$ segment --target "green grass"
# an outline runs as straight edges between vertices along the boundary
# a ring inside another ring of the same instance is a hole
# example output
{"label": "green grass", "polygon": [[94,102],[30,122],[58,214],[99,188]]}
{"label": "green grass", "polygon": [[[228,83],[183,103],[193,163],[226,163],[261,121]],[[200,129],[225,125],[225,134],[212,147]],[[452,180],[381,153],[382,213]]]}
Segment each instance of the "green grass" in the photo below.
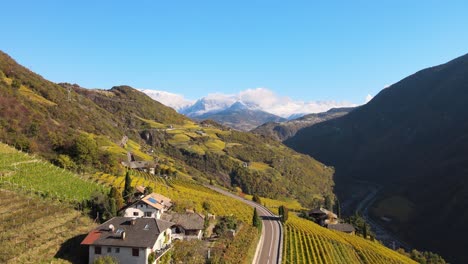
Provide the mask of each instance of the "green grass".
{"label": "green grass", "polygon": [[71,202],[76,201],[82,201],[88,199],[94,191],[102,190],[102,186],[86,180],[77,175],[53,165],[37,157],[26,154],[15,150],[4,144],[0,143],[0,182],[4,188],[16,190],[20,189],[25,191],[32,192],[45,197],[50,197]]}
{"label": "green grass", "polygon": [[162,129],[167,128],[167,125],[165,125],[161,123],[157,122],[153,120],[146,119],[139,117],[137,117],[137,118],[146,123],[150,125],[152,127],[150,128]]}
{"label": "green grass", "polygon": [[269,169],[267,168],[271,168],[270,166],[264,163],[260,162],[251,162],[249,167],[252,169],[263,171]]}
{"label": "green grass", "polygon": [[36,93],[27,87],[23,85],[21,85],[19,89],[19,92],[30,100],[41,104],[47,106],[53,106],[57,105],[57,104],[51,101]]}
{"label": "green grass", "polygon": [[136,156],[144,160],[153,160],[153,156],[152,158],[149,154],[143,152],[140,150],[141,148],[139,144],[134,141],[129,139],[127,142],[126,149],[126,150],[131,152]]}
{"label": "green grass", "polygon": [[212,140],[210,140],[205,143],[205,147],[206,146],[208,150],[218,152],[222,151],[226,147],[226,143],[220,140],[216,139]]}

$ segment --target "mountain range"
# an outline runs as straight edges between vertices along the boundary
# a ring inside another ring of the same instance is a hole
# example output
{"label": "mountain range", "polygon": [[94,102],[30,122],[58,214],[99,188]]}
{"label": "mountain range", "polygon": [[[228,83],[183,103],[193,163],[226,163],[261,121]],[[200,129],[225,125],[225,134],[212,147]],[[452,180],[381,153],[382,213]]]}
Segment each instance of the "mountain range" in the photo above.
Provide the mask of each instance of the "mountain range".
{"label": "mountain range", "polygon": [[370,182],[382,186],[371,213],[378,219],[384,219],[383,224],[397,233],[405,240],[418,247],[440,252],[454,263],[468,263],[468,255],[464,253],[468,231],[467,220],[468,194],[468,54],[447,63],[422,70],[398,82],[383,90],[368,103],[353,110],[349,114],[302,129],[293,137],[285,141],[287,145],[302,153],[306,153],[336,168],[336,189],[340,198],[351,197],[355,194],[349,191],[352,182]]}
{"label": "mountain range", "polygon": [[346,115],[354,109],[352,106],[347,108],[332,108],[326,112],[306,115],[299,118],[281,122],[269,122],[262,125],[252,130],[253,133],[257,134],[271,137],[279,141],[283,141],[293,136],[300,130],[318,123],[322,122],[336,118]]}
{"label": "mountain range", "polygon": [[181,95],[174,94],[163,91],[149,90],[141,90],[153,99],[173,108],[179,112],[195,120],[205,120],[210,119],[232,128],[244,131],[248,131],[267,122],[280,122],[301,117],[307,114],[314,113],[323,112],[335,107],[352,106],[356,105],[346,102],[324,101],[309,102],[295,101],[287,97],[282,97],[267,89],[263,88],[249,89],[234,95],[216,94],[211,94],[195,101],[187,100]]}

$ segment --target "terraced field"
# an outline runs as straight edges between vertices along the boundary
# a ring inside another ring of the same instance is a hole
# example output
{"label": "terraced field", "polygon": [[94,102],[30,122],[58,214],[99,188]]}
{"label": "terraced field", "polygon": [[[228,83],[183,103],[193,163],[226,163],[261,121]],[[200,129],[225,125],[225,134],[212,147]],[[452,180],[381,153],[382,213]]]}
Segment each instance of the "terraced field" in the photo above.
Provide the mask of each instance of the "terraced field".
{"label": "terraced field", "polygon": [[79,246],[79,238],[74,242],[73,238],[86,233],[96,226],[89,218],[84,216],[79,212],[68,207],[50,200],[46,200],[33,196],[22,195],[12,191],[0,189],[0,263],[70,263],[62,243],[71,247],[76,246],[75,252]]}
{"label": "terraced field", "polygon": [[291,213],[284,229],[285,230],[283,252],[283,263],[289,263],[293,264],[302,263],[319,263],[323,264],[334,263],[341,263],[345,264],[352,263],[386,264],[391,263],[397,264],[404,263],[417,263],[407,257],[380,244],[380,243],[367,240],[355,235],[351,235],[326,229],[310,221],[301,218]]}

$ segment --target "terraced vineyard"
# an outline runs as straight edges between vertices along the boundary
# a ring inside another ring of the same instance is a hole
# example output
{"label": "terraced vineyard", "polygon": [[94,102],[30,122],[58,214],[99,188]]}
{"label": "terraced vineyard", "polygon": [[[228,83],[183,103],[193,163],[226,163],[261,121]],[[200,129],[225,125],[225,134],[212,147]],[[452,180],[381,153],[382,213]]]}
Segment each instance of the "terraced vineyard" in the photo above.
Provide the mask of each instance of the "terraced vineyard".
{"label": "terraced vineyard", "polygon": [[319,263],[323,264],[332,263],[367,263],[371,264],[406,263],[417,263],[401,254],[385,247],[377,242],[366,240],[360,237],[326,229],[321,227],[310,221],[301,218],[291,213],[285,227],[283,254],[283,263],[289,263],[293,264],[302,263]]}
{"label": "terraced vineyard", "polygon": [[62,256],[56,252],[59,252],[64,243],[75,250],[79,245],[79,239],[75,239],[75,242],[71,242],[74,237],[87,233],[96,225],[87,217],[82,216],[80,212],[67,207],[65,205],[32,196],[21,195],[16,192],[0,189],[0,263],[69,263],[67,260],[54,258],[54,256],[67,258],[65,252]]}
{"label": "terraced vineyard", "polygon": [[[203,212],[203,202],[208,202],[210,205],[210,213],[217,215],[234,215],[240,220],[246,223],[250,223],[253,213],[252,209],[247,205],[237,200],[222,195],[193,181],[184,179],[173,179],[165,180],[164,178],[146,173],[138,172],[134,172],[132,176],[132,186],[142,185],[152,187],[153,191],[164,195],[170,198],[176,203],[181,203],[196,210],[198,212]],[[124,185],[124,176],[117,177],[107,174],[98,173],[92,176],[96,182],[109,186],[114,186],[122,190]]]}
{"label": "terraced vineyard", "polygon": [[16,150],[0,142],[0,185],[7,189],[17,189],[37,194],[43,197],[49,197],[58,199],[64,201],[81,201],[89,198],[94,191],[103,189],[100,185],[87,181],[79,176],[68,171],[55,166],[39,158]]}

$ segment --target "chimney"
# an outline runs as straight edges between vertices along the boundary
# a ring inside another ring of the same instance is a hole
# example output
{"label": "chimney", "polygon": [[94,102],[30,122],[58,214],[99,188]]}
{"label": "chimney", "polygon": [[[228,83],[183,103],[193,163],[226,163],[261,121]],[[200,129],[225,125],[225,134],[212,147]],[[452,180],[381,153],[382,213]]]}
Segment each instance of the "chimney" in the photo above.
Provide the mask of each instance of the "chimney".
{"label": "chimney", "polygon": [[132,224],[130,225],[135,225],[136,223],[136,218],[134,218],[136,217],[132,218],[130,222]]}
{"label": "chimney", "polygon": [[114,225],[110,224],[109,226],[109,230],[113,233],[114,233],[115,229]]}

